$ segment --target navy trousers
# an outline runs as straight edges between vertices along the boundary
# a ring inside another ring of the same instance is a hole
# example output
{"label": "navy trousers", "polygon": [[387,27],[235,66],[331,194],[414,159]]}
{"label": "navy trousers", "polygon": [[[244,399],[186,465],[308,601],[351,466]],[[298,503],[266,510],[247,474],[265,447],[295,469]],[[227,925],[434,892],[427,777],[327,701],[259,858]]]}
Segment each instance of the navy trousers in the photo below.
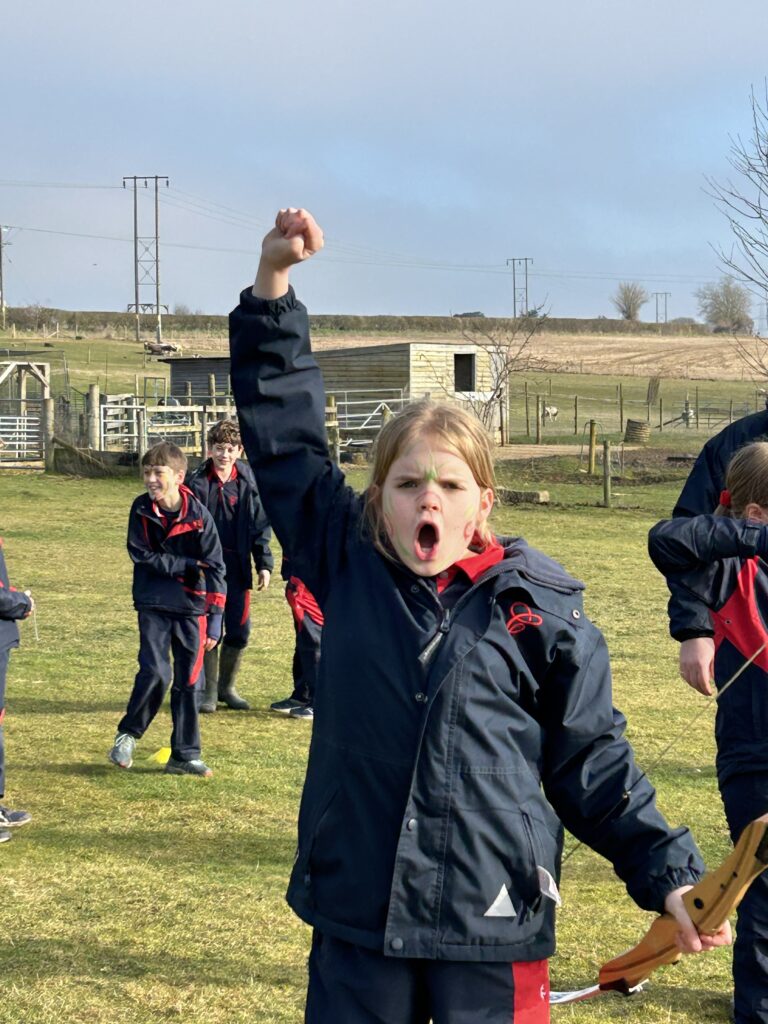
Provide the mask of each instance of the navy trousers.
{"label": "navy trousers", "polygon": [[0,650],[0,798],[4,797],[5,779],[5,754],[3,728],[3,723],[5,712],[5,691],[7,670],[10,656],[10,649]]}
{"label": "navy trousers", "polygon": [[202,669],[206,623],[206,617],[176,616],[158,612],[140,611],[138,615],[140,637],[139,668],[125,714],[118,726],[118,731],[140,738],[153,720],[162,704],[165,694],[172,680],[170,705],[173,724],[171,739],[172,758],[187,761],[199,759],[201,751],[197,709],[203,680]]}
{"label": "navy trousers", "polygon": [[291,698],[313,705],[321,650],[322,627],[306,613],[300,623],[293,619],[296,642],[293,656],[292,669],[294,688]]}
{"label": "navy trousers", "polygon": [[436,1024],[547,1024],[550,1020],[548,966],[547,960],[530,963],[477,963],[393,958],[314,931],[309,963],[309,982],[304,1024]]}
{"label": "navy trousers", "polygon": [[[734,1024],[768,1024],[768,872],[764,872],[752,883],[738,909],[736,935],[733,952],[733,968],[735,1011]],[[736,843],[745,825],[768,811],[768,772],[756,772],[736,776],[720,785],[721,792],[732,840]]]}
{"label": "navy trousers", "polygon": [[227,593],[224,614],[224,635],[223,644],[238,649],[246,648],[249,638],[251,629],[250,608],[251,590],[231,582],[228,575],[227,580]]}

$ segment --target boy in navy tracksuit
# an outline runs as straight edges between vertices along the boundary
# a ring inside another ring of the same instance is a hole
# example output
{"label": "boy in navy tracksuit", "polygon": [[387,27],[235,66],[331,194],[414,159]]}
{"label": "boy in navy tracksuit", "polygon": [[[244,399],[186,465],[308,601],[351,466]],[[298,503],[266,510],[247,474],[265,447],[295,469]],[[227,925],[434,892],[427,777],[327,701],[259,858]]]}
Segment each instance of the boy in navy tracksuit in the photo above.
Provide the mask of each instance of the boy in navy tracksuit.
{"label": "boy in navy tracksuit", "polygon": [[[5,691],[7,670],[11,649],[19,646],[19,633],[16,621],[27,617],[34,609],[34,603],[30,591],[20,592],[10,585],[3,552],[3,542],[0,537],[0,800],[4,797],[5,775],[3,723],[5,712]],[[0,805],[0,842],[5,842],[11,838],[10,828],[25,824],[31,820],[31,816],[28,812],[19,810],[15,811]]]}
{"label": "boy in navy tracksuit", "polygon": [[519,538],[495,538],[487,524],[493,501],[493,466],[489,439],[476,419],[457,407],[415,403],[385,425],[377,441],[371,484],[364,496],[354,494],[329,456],[324,425],[325,398],[319,370],[311,355],[307,313],[289,286],[289,268],[322,248],[322,232],[306,211],[286,209],[264,240],[259,272],[230,317],[232,382],[245,444],[271,521],[296,573],[316,596],[325,616],[314,728],[299,818],[299,842],[288,893],[289,904],[313,929],[306,1017],[307,1024],[457,1024],[482,1020],[490,1024],[542,1024],[549,1020],[547,959],[554,950],[554,922],[564,826],[611,860],[636,902],[649,909],[667,909],[680,924],[679,942],[688,952],[729,940],[727,925],[715,937],[698,937],[683,907],[682,891],[698,879],[702,864],[687,830],[670,828],[655,806],[654,793],[624,737],[624,719],[612,706],[609,664],[604,639],[583,613],[580,583]]}
{"label": "boy in navy tracksuit", "polygon": [[285,597],[291,609],[295,634],[295,647],[292,661],[293,691],[289,697],[270,704],[271,711],[287,714],[292,718],[312,721],[314,717],[314,697],[320,658],[322,631],[324,619],[316,600],[303,582],[291,573],[289,560],[284,556],[281,567],[281,575],[286,582]]}
{"label": "boy in navy tracksuit", "polygon": [[135,498],[129,515],[128,552],[134,563],[133,598],[138,615],[140,636],[139,667],[125,715],[121,719],[109,759],[118,767],[131,768],[135,745],[156,715],[172,677],[171,696],[172,731],[171,755],[165,770],[169,773],[208,777],[213,773],[201,759],[197,706],[204,652],[213,649],[220,639],[226,587],[221,546],[213,520],[202,504],[183,484],[187,458],[174,444],[163,442],[150,449],[141,460],[147,493]]}
{"label": "boy in navy tracksuit", "polygon": [[271,532],[250,467],[242,459],[243,452],[238,423],[232,419],[218,421],[207,434],[208,458],[188,479],[188,485],[211,514],[219,534],[226,569],[227,593],[224,614],[224,638],[220,647],[206,652],[204,661],[205,695],[199,710],[204,713],[216,712],[217,700],[234,710],[249,710],[249,704],[236,692],[235,681],[251,633],[250,602],[253,579],[251,559],[256,566],[258,591],[268,589],[274,561],[269,545]]}

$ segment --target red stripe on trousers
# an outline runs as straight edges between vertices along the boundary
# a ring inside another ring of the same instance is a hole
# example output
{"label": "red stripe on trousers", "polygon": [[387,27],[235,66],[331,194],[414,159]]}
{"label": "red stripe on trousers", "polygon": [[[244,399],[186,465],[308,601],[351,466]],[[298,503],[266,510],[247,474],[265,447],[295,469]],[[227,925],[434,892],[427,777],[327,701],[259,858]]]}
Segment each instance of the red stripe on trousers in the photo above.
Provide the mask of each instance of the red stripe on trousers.
{"label": "red stripe on trousers", "polygon": [[245,624],[248,619],[250,612],[251,591],[247,590],[245,593],[243,614],[240,623],[241,626]]}
{"label": "red stripe on trousers", "polygon": [[514,984],[514,1024],[550,1024],[550,1011],[549,1004],[550,988],[548,968],[548,959],[531,962],[518,962],[511,964]]}
{"label": "red stripe on trousers", "polygon": [[3,709],[0,709],[0,726],[3,723],[5,715],[5,708],[1,708]]}
{"label": "red stripe on trousers", "polygon": [[206,615],[198,616],[199,644],[196,659],[193,666],[190,680],[187,685],[194,686],[199,676],[202,667],[205,650],[204,646],[207,638]]}

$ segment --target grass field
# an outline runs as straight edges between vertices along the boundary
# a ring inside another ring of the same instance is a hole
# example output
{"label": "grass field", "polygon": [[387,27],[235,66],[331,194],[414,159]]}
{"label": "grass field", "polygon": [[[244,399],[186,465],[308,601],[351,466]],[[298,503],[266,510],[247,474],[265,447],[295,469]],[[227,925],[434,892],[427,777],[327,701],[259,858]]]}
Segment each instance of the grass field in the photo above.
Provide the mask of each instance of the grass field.
{"label": "grass field", "polygon": [[[123,547],[127,510],[139,483],[4,473],[0,527],[14,584],[32,588],[38,603],[39,643],[30,622],[22,623],[23,647],[11,655],[6,726],[9,804],[30,809],[36,820],[0,850],[0,986],[0,1024],[154,1024],[164,1021],[216,1024],[293,1024],[301,1020],[308,932],[282,900],[294,850],[296,818],[310,727],[267,712],[269,702],[290,692],[291,622],[279,582],[253,600],[254,630],[240,689],[253,701],[250,713],[223,712],[202,719],[203,753],[216,775],[207,781],[165,776],[151,755],[169,742],[170,717],[164,709],[141,742],[132,771],[118,771],[105,760],[135,672],[137,633],[130,597],[131,566]],[[730,849],[713,770],[712,710],[676,677],[675,646],[666,636],[665,589],[644,555],[647,528],[670,509],[680,481],[633,485],[627,509],[601,510],[599,482],[572,484],[573,471],[560,462],[537,468],[538,484],[561,496],[555,508],[509,507],[493,513],[496,532],[521,533],[587,581],[586,609],[607,635],[614,665],[616,702],[629,716],[629,734],[644,767],[676,736],[674,748],[651,773],[669,819],[691,824],[708,864],[715,866]],[[633,905],[607,864],[582,847],[565,864],[558,953],[551,963],[553,988],[583,987],[595,980],[599,964],[636,942],[652,919]],[[630,1000],[611,997],[553,1010],[553,1021],[717,1022],[729,1020],[730,953],[725,950],[658,972],[644,994]],[[505,482],[514,485],[533,467],[503,466]]]}

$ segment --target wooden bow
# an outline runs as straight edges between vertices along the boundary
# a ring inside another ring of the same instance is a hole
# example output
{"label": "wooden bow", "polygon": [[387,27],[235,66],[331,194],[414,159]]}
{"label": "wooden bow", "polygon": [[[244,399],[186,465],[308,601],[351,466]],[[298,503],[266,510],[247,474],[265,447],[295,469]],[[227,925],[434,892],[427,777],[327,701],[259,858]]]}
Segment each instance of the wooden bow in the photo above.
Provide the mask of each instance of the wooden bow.
{"label": "wooden bow", "polygon": [[[682,897],[686,909],[700,934],[714,934],[719,930],[740,902],[752,881],[768,866],[768,813],[747,825],[732,852],[717,869],[708,873]],[[598,984],[585,989],[568,992],[552,992],[549,999],[552,1005],[566,1004],[609,992],[630,995],[639,991],[656,968],[679,961],[682,955],[674,939],[680,927],[674,917],[665,913],[658,917],[640,942],[626,952],[604,964],[600,969]]]}

